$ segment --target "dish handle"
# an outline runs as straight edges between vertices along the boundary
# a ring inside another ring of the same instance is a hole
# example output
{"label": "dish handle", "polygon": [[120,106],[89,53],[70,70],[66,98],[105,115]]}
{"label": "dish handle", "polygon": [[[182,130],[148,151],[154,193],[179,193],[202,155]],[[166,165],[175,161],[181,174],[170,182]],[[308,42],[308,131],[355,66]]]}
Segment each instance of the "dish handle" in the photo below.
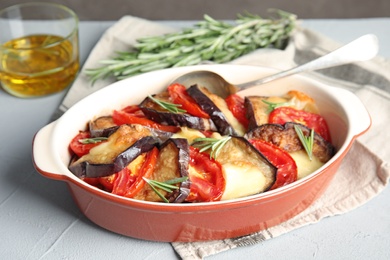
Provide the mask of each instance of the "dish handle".
{"label": "dish handle", "polygon": [[345,106],[346,112],[349,118],[350,129],[352,134],[357,137],[365,133],[370,127],[372,123],[371,117],[368,111],[365,106],[357,95],[352,92],[348,90],[342,89],[336,89],[340,91],[338,97],[342,98],[341,102],[348,105]]}
{"label": "dish handle", "polygon": [[36,170],[44,176],[50,178],[60,180],[64,180],[64,175],[60,173],[63,171],[59,167],[54,157],[54,153],[51,147],[51,140],[52,132],[56,122],[52,122],[44,127],[38,131],[34,137],[33,141],[32,154],[33,163]]}

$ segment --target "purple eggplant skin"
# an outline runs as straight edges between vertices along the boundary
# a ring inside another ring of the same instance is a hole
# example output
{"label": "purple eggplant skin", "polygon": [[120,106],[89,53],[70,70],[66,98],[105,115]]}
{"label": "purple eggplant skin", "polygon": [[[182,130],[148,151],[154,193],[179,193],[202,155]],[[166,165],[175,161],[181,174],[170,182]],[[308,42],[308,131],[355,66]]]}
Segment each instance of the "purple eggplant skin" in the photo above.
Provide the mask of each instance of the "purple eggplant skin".
{"label": "purple eggplant skin", "polygon": [[[166,110],[158,105],[147,96],[139,105],[142,111],[148,119],[149,119],[164,125],[179,126],[193,128],[191,129],[203,130],[218,131],[213,121],[207,119],[194,116],[184,113],[173,113]],[[153,95],[157,98],[161,98],[155,95]]]}
{"label": "purple eggplant skin", "polygon": [[114,169],[114,165],[113,163],[107,164],[97,164],[86,161],[79,163],[75,163],[77,159],[73,158],[70,163],[68,167],[68,168],[76,177],[83,178],[88,177],[92,178],[101,177],[107,176],[113,173],[115,173]]}
{"label": "purple eggplant skin", "polygon": [[[294,126],[300,127],[302,131],[305,136],[310,136],[311,129],[303,125],[298,123],[288,122],[283,125],[277,124],[265,124],[253,129],[246,133],[245,137],[249,139],[260,139],[274,144],[288,152],[292,152],[304,149],[302,144],[295,130]],[[313,155],[319,159],[323,163],[327,162],[335,153],[335,149],[333,145],[318,134],[314,133]]]}
{"label": "purple eggplant skin", "polygon": [[161,144],[167,141],[173,134],[172,132],[168,132],[153,128],[144,126],[150,129],[152,136],[159,140],[160,145]]}
{"label": "purple eggplant skin", "polygon": [[209,115],[211,119],[217,127],[218,131],[221,135],[237,135],[237,134],[233,127],[229,123],[223,113],[211,99],[201,89],[198,85],[193,85],[187,89],[187,93],[192,97],[201,108],[204,111]]}
{"label": "purple eggplant skin", "polygon": [[244,98],[244,104],[249,124],[248,125],[248,131],[252,130],[261,125],[268,123],[268,113],[267,105],[261,100],[266,100],[267,98],[266,97],[254,96],[248,96]]}
{"label": "purple eggplant skin", "polygon": [[92,163],[88,161],[83,161],[79,163],[75,162],[71,163],[68,168],[74,175],[80,178],[87,177],[92,178],[108,176],[118,172],[125,168],[125,167],[141,154],[149,151],[153,148],[159,144],[159,140],[154,137],[150,136],[146,136],[138,140],[132,145],[116,157],[113,163],[104,164]]}
{"label": "purple eggplant skin", "polygon": [[119,126],[116,125],[113,121],[112,117],[110,116],[103,116],[89,122],[89,131],[92,138],[99,137],[107,137],[109,136],[117,130]]}
{"label": "purple eggplant skin", "polygon": [[176,138],[170,139],[166,143],[170,142],[174,144],[177,153],[178,177],[187,177],[187,179],[180,183],[180,187],[178,190],[174,190],[167,198],[169,202],[180,203],[184,202],[190,193],[190,187],[191,183],[189,177],[189,173],[188,173],[190,157],[189,150],[189,144],[187,139],[181,138]]}

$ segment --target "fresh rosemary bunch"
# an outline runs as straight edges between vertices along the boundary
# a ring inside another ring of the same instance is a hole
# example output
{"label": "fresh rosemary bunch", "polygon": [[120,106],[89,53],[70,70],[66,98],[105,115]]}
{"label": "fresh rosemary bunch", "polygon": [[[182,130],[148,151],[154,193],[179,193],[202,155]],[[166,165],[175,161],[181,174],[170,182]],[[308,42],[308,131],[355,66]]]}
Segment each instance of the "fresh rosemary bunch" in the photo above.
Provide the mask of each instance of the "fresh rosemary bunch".
{"label": "fresh rosemary bunch", "polygon": [[203,61],[211,61],[217,63],[224,63],[232,60],[259,48],[284,48],[290,35],[295,27],[296,15],[279,10],[273,10],[278,17],[267,19],[252,14],[240,15],[234,24],[216,20],[207,15],[204,16],[204,20],[197,23],[194,27],[185,29],[181,31],[158,36],[146,37],[138,39],[133,50],[126,52],[118,52],[116,56],[111,59],[100,61],[101,67],[87,69],[85,72],[90,78],[92,82],[108,77],[112,76],[119,80],[141,73],[166,68],[193,65],[199,64]]}

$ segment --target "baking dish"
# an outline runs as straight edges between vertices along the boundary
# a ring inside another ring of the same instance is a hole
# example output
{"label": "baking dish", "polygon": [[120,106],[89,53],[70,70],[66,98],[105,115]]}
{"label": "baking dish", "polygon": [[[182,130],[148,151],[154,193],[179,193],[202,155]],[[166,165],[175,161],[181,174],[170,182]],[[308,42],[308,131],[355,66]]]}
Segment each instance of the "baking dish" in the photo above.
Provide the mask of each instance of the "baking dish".
{"label": "baking dish", "polygon": [[169,242],[178,241],[200,241],[222,239],[241,236],[265,229],[285,221],[300,213],[314,202],[326,189],[336,173],[340,164],[357,137],[369,129],[371,122],[371,118],[361,101],[351,92],[305,76],[297,75],[282,79],[240,92],[240,95],[282,95],[291,90],[299,90],[308,94],[315,99],[323,117],[327,120],[333,144],[336,148],[336,155],[322,167],[307,177],[278,189],[238,199],[215,202],[181,204],[145,202],[113,195],[89,185],[72,174],[68,169],[70,158],[68,147],[70,140],[81,130],[85,129],[88,121],[99,116],[108,114],[114,109],[119,109],[131,104],[137,104],[147,95],[160,92],[176,77],[193,70],[210,70],[218,73],[232,83],[239,83],[255,79],[276,72],[276,70],[262,67],[235,65],[200,65],[196,66],[167,69],[147,73],[117,82],[98,91],[85,98],[73,106],[60,118],[44,127],[35,135],[33,143],[33,159],[36,170],[44,176],[52,179],[66,182],[76,203],[85,216],[98,225],[113,232],[140,239]]}

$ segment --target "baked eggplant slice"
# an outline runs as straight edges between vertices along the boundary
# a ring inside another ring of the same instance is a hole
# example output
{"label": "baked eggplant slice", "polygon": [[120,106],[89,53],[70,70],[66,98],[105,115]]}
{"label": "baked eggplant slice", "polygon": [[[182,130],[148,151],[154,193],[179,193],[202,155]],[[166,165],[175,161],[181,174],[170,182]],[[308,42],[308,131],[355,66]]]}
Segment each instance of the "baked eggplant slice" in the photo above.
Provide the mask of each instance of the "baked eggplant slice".
{"label": "baked eggplant slice", "polygon": [[113,121],[113,120],[111,116],[103,116],[89,122],[89,130],[91,137],[107,137],[117,130],[119,126],[116,125]]}
{"label": "baked eggplant slice", "polygon": [[[141,102],[140,107],[143,112],[148,119],[152,120],[161,124],[167,125],[187,127],[200,130],[204,130],[217,131],[217,129],[213,122],[209,119],[202,118],[198,117],[185,113],[174,113],[167,110],[162,107],[154,102],[153,100],[147,97]],[[168,92],[164,92],[157,95],[152,95],[156,98],[163,101],[170,102]]]}
{"label": "baked eggplant slice", "polygon": [[225,144],[217,155],[216,159],[222,166],[226,183],[224,194],[222,196],[221,200],[233,199],[263,192],[267,190],[275,183],[277,168],[273,165],[254,147],[245,138],[232,136],[229,141]]}
{"label": "baked eggplant slice", "polygon": [[[107,137],[109,136],[116,131],[116,130],[120,127],[114,123],[112,117],[110,116],[102,116],[104,117],[100,117],[95,120],[90,122],[89,125],[89,129],[91,137]],[[151,131],[152,135],[153,136],[160,140],[160,143],[163,143],[170,138],[173,134],[174,133],[163,131],[158,129],[145,126],[144,127],[149,129]]]}
{"label": "baked eggplant slice", "polygon": [[[311,129],[301,124],[289,122],[284,125],[274,124],[266,124],[258,127],[248,132],[245,136],[249,139],[261,139],[274,144],[285,150],[290,153],[295,151],[304,150],[304,148],[295,130],[294,125],[299,126],[305,136],[309,136]],[[316,133],[314,133],[313,155],[319,159],[323,163],[327,162],[334,154],[335,150],[332,144],[326,140]]]}
{"label": "baked eggplant slice", "polygon": [[247,96],[244,100],[244,105],[247,112],[247,116],[249,121],[248,129],[249,131],[263,124],[267,124],[269,120],[270,104],[281,104],[289,101],[285,98],[281,97],[276,97],[251,96]]}
{"label": "baked eggplant slice", "polygon": [[204,111],[208,114],[216,126],[218,131],[222,135],[237,135],[242,136],[245,132],[245,128],[238,121],[231,112],[228,108],[226,103],[224,99],[210,92],[208,89],[200,87],[198,85],[194,85],[187,89],[187,93],[191,96],[202,109]]}
{"label": "baked eggplant slice", "polygon": [[[156,167],[150,179],[160,182],[163,182],[177,178],[184,177],[188,177],[189,158],[189,145],[187,140],[182,138],[178,138],[176,139],[170,139],[161,146],[157,161]],[[161,189],[157,188],[161,195],[162,195],[170,202],[180,203],[186,199],[190,192],[190,180],[188,179],[178,184],[179,188],[170,193]],[[137,194],[134,198],[142,200],[161,202],[162,200],[157,194],[149,185],[145,185]]]}
{"label": "baked eggplant slice", "polygon": [[312,152],[313,156],[311,160],[307,154],[295,130],[294,126],[299,126],[305,136],[310,136],[311,129],[301,124],[289,122],[284,125],[274,124],[267,124],[257,127],[246,134],[247,139],[260,139],[274,144],[288,152],[296,163],[298,171],[298,180],[310,174],[319,168],[329,160],[334,155],[335,151],[334,146],[316,133],[314,133],[314,140]]}
{"label": "baked eggplant slice", "polygon": [[154,147],[159,144],[159,140],[155,137],[149,128],[139,125],[121,125],[114,133],[110,135],[107,141],[91,149],[89,153],[74,161],[68,167],[70,171],[78,177],[99,177],[108,176],[121,170],[141,154],[150,150]]}

